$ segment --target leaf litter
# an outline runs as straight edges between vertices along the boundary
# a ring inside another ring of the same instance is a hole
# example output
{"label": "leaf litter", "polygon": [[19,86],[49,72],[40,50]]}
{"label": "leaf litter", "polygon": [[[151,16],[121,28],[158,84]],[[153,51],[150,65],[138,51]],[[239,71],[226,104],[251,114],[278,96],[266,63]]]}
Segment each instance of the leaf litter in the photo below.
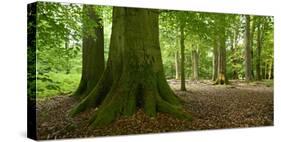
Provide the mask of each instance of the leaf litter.
{"label": "leaf litter", "polygon": [[165,113],[157,113],[157,117],[153,118],[146,116],[142,109],[138,110],[133,116],[128,117],[122,116],[117,120],[111,124],[102,128],[93,129],[88,126],[88,122],[97,109],[92,108],[80,114],[73,118],[68,116],[69,110],[74,107],[74,105],[78,103],[75,99],[66,95],[61,95],[43,100],[37,101],[36,111],[37,119],[37,131],[38,139],[50,139],[73,138],[122,135],[168,132],[173,132],[199,130],[231,128],[256,127],[259,126],[273,126],[273,87],[261,83],[251,84],[239,81],[232,81],[230,85],[212,85],[212,82],[208,81],[187,82],[186,84],[187,92],[178,91],[180,82],[175,80],[169,80],[168,82],[177,95],[183,100],[183,104],[184,110],[193,115],[193,120],[191,121],[177,119]]}

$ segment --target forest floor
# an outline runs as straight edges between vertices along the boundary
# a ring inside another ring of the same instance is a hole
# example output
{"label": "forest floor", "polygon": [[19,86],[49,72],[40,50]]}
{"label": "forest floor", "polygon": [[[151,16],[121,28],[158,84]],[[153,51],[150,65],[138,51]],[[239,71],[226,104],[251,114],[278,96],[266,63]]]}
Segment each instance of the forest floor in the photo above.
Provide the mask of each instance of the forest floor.
{"label": "forest floor", "polygon": [[186,82],[187,92],[178,91],[180,82],[175,80],[168,80],[169,84],[175,91],[178,96],[184,100],[184,109],[193,115],[193,121],[179,120],[163,113],[158,113],[155,118],[148,118],[141,109],[137,113],[130,117],[121,117],[113,123],[103,128],[97,129],[88,128],[87,123],[96,109],[91,109],[78,115],[77,117],[72,118],[68,116],[68,111],[78,102],[67,95],[61,95],[46,99],[37,101],[37,131],[38,139],[78,138],[85,137],[108,136],[117,135],[136,134],[183,131],[230,128],[245,127],[268,126],[273,126],[273,85],[267,82],[260,82],[246,83],[242,81],[231,81],[229,85],[212,85],[212,82],[208,81],[200,81],[196,82],[188,81]]}

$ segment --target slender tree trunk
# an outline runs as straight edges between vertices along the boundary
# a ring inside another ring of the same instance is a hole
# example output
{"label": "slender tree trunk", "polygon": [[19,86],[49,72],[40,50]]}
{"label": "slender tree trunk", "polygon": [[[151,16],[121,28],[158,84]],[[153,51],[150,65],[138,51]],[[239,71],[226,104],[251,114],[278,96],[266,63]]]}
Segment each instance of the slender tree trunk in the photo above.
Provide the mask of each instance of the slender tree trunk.
{"label": "slender tree trunk", "polygon": [[185,66],[184,68],[185,62],[185,47],[184,42],[185,38],[183,37],[185,37],[184,32],[184,26],[182,23],[180,26],[180,40],[181,56],[181,85],[180,90],[182,91],[186,91],[185,82]]}
{"label": "slender tree trunk", "polygon": [[180,77],[180,68],[179,57],[179,53],[177,50],[175,53],[175,70],[176,74],[175,79],[177,79],[177,81]]}
{"label": "slender tree trunk", "polygon": [[254,42],[255,29],[256,25],[255,18],[254,16],[252,19],[251,31],[250,34],[250,41],[251,53],[252,65],[251,70],[252,78],[253,80],[255,76],[254,73],[254,45],[253,40]]}
{"label": "slender tree trunk", "polygon": [[[237,64],[237,60],[235,56],[232,56],[232,79],[236,79],[240,78],[238,76],[237,66],[236,68]],[[238,28],[236,28],[234,32],[234,35],[232,39],[231,51],[234,55],[236,51],[237,53],[237,42],[238,32]]]}
{"label": "slender tree trunk", "polygon": [[258,24],[257,27],[257,41],[256,56],[256,78],[257,80],[261,80],[261,66],[260,68],[261,64],[261,48],[262,44],[261,33],[262,35],[261,30],[261,26],[260,19],[257,24]]}
{"label": "slender tree trunk", "polygon": [[113,17],[112,32],[110,44],[109,57],[106,68],[101,78],[98,83],[87,97],[82,100],[70,113],[73,116],[80,112],[85,110],[90,107],[96,107],[98,108],[90,121],[90,126],[97,127],[101,127],[110,123],[121,115],[130,116],[136,112],[137,108],[143,108],[146,115],[154,118],[157,112],[161,112],[168,113],[178,118],[191,120],[191,117],[182,111],[181,105],[178,97],[173,93],[166,80],[164,74],[161,56],[159,39],[158,16],[158,11],[154,10],[131,8],[123,8],[113,7]]}
{"label": "slender tree trunk", "polygon": [[192,80],[198,80],[199,79],[198,74],[198,60],[199,56],[197,50],[192,50]]}
{"label": "slender tree trunk", "polygon": [[261,73],[262,77],[262,79],[266,79],[267,78],[267,74],[266,76],[267,73],[266,71],[267,69],[266,70],[267,65],[266,62],[263,62]]}
{"label": "slender tree trunk", "polygon": [[274,61],[270,62],[268,70],[268,79],[273,79],[273,62]]}
{"label": "slender tree trunk", "polygon": [[250,16],[248,15],[246,16],[245,33],[245,38],[244,42],[245,50],[245,77],[246,81],[251,81],[253,79],[252,74],[252,61],[251,52],[250,31]]}
{"label": "slender tree trunk", "polygon": [[274,60],[272,58],[271,69],[271,75],[270,79],[274,79]]}
{"label": "slender tree trunk", "polygon": [[212,79],[214,82],[217,78],[218,72],[218,44],[217,46],[218,41],[217,40],[219,39],[215,38],[214,39],[213,54],[213,66]]}
{"label": "slender tree trunk", "polygon": [[[95,27],[89,25],[88,26],[86,21],[84,21],[83,29],[82,58],[82,74],[79,86],[75,93],[74,92],[74,96],[82,97],[87,96],[95,85],[96,85],[100,78],[104,70],[105,65],[104,56],[104,39],[103,26],[101,20],[95,10],[93,6],[85,5],[83,6],[83,10],[84,18],[85,18],[93,22],[97,23],[97,26]],[[92,31],[94,32],[89,32]]]}

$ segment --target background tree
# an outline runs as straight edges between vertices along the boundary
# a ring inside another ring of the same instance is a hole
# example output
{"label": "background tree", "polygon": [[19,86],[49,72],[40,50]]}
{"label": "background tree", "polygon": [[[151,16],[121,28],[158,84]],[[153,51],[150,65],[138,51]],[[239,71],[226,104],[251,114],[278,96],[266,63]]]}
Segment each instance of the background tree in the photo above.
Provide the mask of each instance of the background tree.
{"label": "background tree", "polygon": [[251,43],[250,39],[251,41],[250,25],[250,17],[251,16],[247,15],[245,17],[245,37],[244,41],[245,45],[245,77],[246,81],[251,81],[253,79],[252,74],[252,60],[251,51],[252,51],[251,47]]}
{"label": "background tree", "polygon": [[92,89],[97,83],[101,76],[104,70],[105,63],[104,58],[104,33],[102,20],[95,7],[90,5],[83,5],[83,26],[82,55],[82,74],[79,87],[78,88],[74,94],[74,96],[86,96]]}
{"label": "background tree", "polygon": [[[198,80],[199,79],[198,72],[199,68],[198,70],[199,66],[199,54],[197,49],[195,48],[197,47],[193,47],[196,49],[192,49],[192,80]],[[193,44],[192,46],[194,46]]]}
{"label": "background tree", "polygon": [[184,29],[185,25],[184,21],[181,21],[180,24],[180,47],[181,51],[180,49],[181,53],[181,85],[180,90],[182,91],[186,91],[185,82],[185,67],[184,69],[185,61],[185,41],[184,43],[185,39],[185,33]]}
{"label": "background tree", "polygon": [[217,17],[216,22],[217,30],[219,34],[218,34],[216,38],[217,42],[218,58],[218,72],[217,77],[215,83],[216,84],[226,84],[228,81],[226,74],[226,43],[225,45],[226,39],[226,34],[225,36],[226,30],[226,17],[225,15],[223,16]]}

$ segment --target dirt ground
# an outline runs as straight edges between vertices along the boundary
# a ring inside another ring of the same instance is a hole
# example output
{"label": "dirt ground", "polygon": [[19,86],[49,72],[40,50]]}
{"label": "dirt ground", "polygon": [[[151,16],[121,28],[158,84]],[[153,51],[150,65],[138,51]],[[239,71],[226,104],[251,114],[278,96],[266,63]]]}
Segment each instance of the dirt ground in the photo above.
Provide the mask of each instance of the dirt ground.
{"label": "dirt ground", "polygon": [[37,131],[38,139],[80,138],[83,137],[109,136],[116,135],[139,134],[149,133],[170,132],[183,131],[200,130],[213,129],[262,126],[273,126],[273,87],[263,82],[246,83],[242,81],[231,81],[229,85],[212,85],[212,82],[208,81],[192,82],[187,80],[186,84],[187,92],[178,91],[180,82],[173,80],[169,80],[168,82],[178,96],[184,100],[183,105],[186,112],[191,113],[193,117],[193,121],[179,120],[165,114],[159,112],[155,118],[148,118],[141,109],[134,115],[130,117],[121,117],[113,123],[103,128],[98,129],[94,129],[87,127],[87,122],[91,117],[95,111],[95,109],[91,109],[78,115],[75,119],[68,116],[68,112],[77,102],[72,98],[66,95],[61,95],[43,100],[37,101]]}

